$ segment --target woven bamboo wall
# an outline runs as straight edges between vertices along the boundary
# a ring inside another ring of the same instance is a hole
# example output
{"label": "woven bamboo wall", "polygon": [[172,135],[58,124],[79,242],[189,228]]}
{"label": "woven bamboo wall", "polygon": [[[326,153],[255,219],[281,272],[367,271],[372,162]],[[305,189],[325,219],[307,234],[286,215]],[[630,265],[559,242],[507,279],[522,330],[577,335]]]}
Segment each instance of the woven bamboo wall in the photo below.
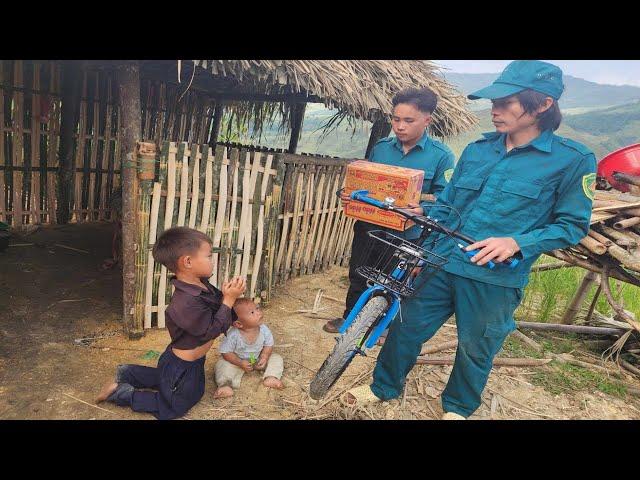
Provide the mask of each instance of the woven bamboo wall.
{"label": "woven bamboo wall", "polygon": [[140,244],[147,246],[138,252],[136,314],[144,319],[145,328],[165,326],[164,314],[172,292],[168,280],[170,273],[163,267],[154,263],[151,253],[155,241],[164,230],[174,226],[186,226],[199,229],[213,239],[214,271],[210,282],[218,286],[222,280],[237,275],[246,276],[248,287],[247,295],[259,302],[268,301],[274,285],[292,277],[324,270],[333,264],[344,265],[348,262],[354,221],[345,217],[335,193],[343,185],[346,160],[256,151],[245,148],[229,148],[218,144],[214,152],[209,146],[185,143],[164,142],[160,155],[158,174],[155,182],[142,182],[140,188]]}

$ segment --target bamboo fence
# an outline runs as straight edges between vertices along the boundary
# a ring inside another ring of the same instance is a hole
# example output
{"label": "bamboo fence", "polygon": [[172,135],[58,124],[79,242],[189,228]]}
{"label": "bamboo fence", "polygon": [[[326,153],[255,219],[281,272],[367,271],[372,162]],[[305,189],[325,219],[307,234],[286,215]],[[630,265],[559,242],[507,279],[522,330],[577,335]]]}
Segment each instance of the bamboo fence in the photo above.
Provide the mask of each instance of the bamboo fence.
{"label": "bamboo fence", "polygon": [[144,246],[137,252],[136,301],[136,314],[143,318],[144,328],[165,327],[165,311],[172,293],[167,269],[154,263],[151,251],[156,240],[163,231],[174,226],[187,226],[204,232],[213,240],[214,270],[210,281],[215,285],[237,274],[247,277],[247,296],[258,302],[269,301],[274,286],[292,277],[325,270],[331,265],[347,265],[355,220],[345,217],[335,193],[343,184],[347,160],[289,154],[238,147],[216,146],[215,150],[206,144],[164,141],[160,152],[156,179],[152,182],[140,182],[139,244]]}

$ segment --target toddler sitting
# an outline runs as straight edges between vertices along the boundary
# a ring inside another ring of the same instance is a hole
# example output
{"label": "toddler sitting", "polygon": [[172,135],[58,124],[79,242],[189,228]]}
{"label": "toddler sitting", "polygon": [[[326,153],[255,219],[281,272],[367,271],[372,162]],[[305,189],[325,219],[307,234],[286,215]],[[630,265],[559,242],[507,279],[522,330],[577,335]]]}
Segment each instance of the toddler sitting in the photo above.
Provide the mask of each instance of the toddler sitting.
{"label": "toddler sitting", "polygon": [[238,298],[234,304],[232,314],[235,318],[219,348],[222,358],[215,364],[215,380],[218,388],[214,394],[214,398],[224,398],[233,396],[233,389],[237,389],[245,372],[263,371],[263,385],[270,388],[282,389],[283,385],[280,379],[283,373],[283,358],[276,353],[272,353],[274,342],[273,336],[269,328],[263,324],[263,311],[249,298]]}

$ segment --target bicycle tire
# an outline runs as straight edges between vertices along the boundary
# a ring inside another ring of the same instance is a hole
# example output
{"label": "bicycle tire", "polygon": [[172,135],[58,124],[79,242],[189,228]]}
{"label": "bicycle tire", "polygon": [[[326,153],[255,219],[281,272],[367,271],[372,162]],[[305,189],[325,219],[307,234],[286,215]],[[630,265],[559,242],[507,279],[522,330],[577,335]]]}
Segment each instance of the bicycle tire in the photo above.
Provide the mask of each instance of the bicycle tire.
{"label": "bicycle tire", "polygon": [[374,296],[367,302],[343,335],[339,336],[333,350],[326,359],[314,377],[310,385],[310,397],[316,400],[321,399],[339,378],[353,359],[356,353],[356,348],[358,344],[368,332],[373,323],[379,319],[388,307],[388,302],[384,296]]}

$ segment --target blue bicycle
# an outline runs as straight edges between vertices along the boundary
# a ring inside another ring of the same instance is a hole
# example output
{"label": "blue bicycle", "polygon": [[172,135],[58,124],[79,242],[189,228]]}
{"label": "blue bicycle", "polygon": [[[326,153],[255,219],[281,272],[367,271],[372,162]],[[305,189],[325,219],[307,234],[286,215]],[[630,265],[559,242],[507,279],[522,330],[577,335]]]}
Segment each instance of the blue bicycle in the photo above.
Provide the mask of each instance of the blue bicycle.
{"label": "blue bicycle", "polygon": [[[362,202],[378,208],[395,212],[414,222],[421,228],[422,232],[415,244],[384,230],[375,230],[368,232],[369,240],[364,255],[365,261],[362,266],[357,268],[356,272],[368,281],[369,288],[361,295],[342,325],[334,348],[322,365],[310,384],[310,396],[314,399],[321,399],[340,377],[357,354],[366,355],[365,350],[373,347],[399,311],[402,300],[412,295],[414,291],[442,268],[447,261],[444,257],[434,254],[421,246],[432,232],[443,233],[449,237],[459,239],[469,244],[476,243],[471,238],[444,226],[428,216],[419,215],[401,208],[394,207],[392,198],[383,202],[370,197],[367,190],[355,190],[350,196],[352,200]],[[512,257],[502,262],[512,268],[517,265],[518,260]],[[495,268],[496,264],[490,261],[485,265],[491,269]],[[477,251],[464,252],[468,257],[472,257]],[[464,250],[465,245],[458,243],[458,247]],[[420,285],[416,285],[416,278],[420,278]]]}

